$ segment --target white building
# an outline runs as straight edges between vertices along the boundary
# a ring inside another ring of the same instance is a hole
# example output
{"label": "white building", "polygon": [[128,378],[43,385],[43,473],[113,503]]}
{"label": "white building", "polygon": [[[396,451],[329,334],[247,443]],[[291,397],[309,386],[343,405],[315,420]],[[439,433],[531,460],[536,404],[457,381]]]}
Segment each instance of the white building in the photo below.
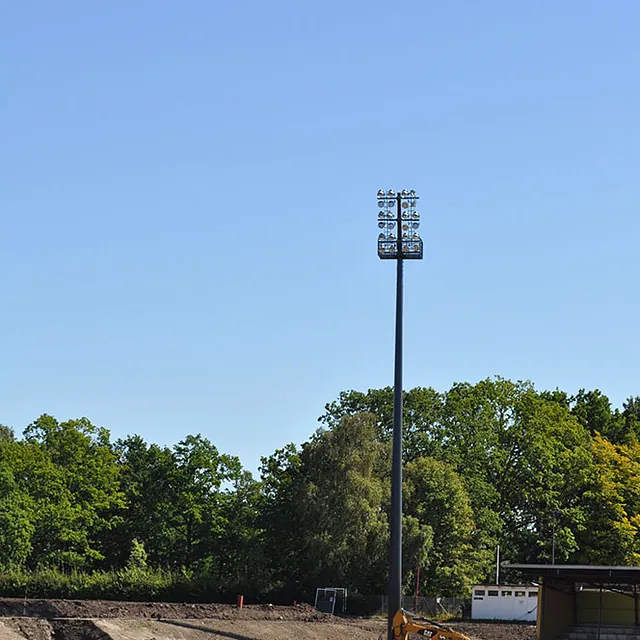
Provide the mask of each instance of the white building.
{"label": "white building", "polygon": [[476,585],[472,589],[472,619],[518,620],[535,622],[537,618],[538,586]]}

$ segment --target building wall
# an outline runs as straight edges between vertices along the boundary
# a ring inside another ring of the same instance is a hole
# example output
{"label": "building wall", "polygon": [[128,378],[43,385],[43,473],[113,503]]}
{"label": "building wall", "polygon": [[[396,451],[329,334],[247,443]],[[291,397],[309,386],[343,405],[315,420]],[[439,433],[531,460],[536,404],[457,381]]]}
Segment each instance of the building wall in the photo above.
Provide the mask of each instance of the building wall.
{"label": "building wall", "polygon": [[[586,589],[576,592],[576,602],[577,624],[586,624],[618,624],[633,625],[635,621],[634,599],[633,594],[627,595],[620,593],[602,591],[602,601],[599,589]],[[600,606],[603,610],[600,615]]]}
{"label": "building wall", "polygon": [[538,587],[505,585],[477,585],[472,587],[472,619],[481,619],[517,620],[534,622],[537,618]]}
{"label": "building wall", "polygon": [[557,640],[573,623],[574,614],[573,585],[559,580],[549,584],[543,584],[541,591],[541,610],[538,622],[538,634],[539,640]]}

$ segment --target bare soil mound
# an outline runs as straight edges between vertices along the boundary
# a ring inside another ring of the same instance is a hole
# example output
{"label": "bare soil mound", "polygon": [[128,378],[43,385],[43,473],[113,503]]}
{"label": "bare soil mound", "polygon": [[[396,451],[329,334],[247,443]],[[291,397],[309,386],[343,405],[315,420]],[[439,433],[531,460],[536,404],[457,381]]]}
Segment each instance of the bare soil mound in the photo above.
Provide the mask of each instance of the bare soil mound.
{"label": "bare soil mound", "polygon": [[[169,638],[183,640],[289,640],[293,637],[309,640],[333,640],[337,637],[358,640],[380,640],[386,638],[386,620],[382,618],[340,618],[318,612],[312,606],[305,604],[293,606],[247,605],[241,610],[234,606],[211,603],[206,604],[27,599],[0,598],[0,617],[4,617],[4,624],[29,640],[144,640]],[[449,625],[475,640],[535,640],[535,626],[530,624],[514,624],[483,622],[458,622]],[[0,631],[0,640],[6,640]]]}
{"label": "bare soil mound", "polygon": [[461,622],[448,625],[475,640],[535,640],[536,636],[536,628],[535,624],[502,623],[484,622]]}
{"label": "bare soil mound", "polygon": [[[478,622],[445,622],[444,625],[460,632],[474,640],[536,640],[536,626],[532,624],[510,623]],[[371,639],[382,638],[386,640],[386,620],[379,618],[374,619],[368,618],[360,619],[342,619],[341,624],[351,629],[356,628],[371,631]],[[345,637],[352,637],[348,633]]]}
{"label": "bare soil mound", "polygon": [[317,611],[310,605],[304,604],[293,606],[258,605],[247,605],[241,610],[234,606],[214,603],[193,604],[183,603],[127,602],[93,600],[29,599],[21,599],[6,598],[0,600],[0,617],[15,617],[20,616],[50,619],[61,618],[151,618],[183,619],[262,620],[321,621],[331,620],[331,616]]}

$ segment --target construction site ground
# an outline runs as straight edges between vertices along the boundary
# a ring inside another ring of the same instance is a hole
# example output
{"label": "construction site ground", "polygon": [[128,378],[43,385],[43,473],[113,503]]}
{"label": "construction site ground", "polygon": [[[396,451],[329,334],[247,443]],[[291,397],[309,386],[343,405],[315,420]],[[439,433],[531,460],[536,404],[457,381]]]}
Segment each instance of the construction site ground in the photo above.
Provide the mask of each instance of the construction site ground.
{"label": "construction site ground", "polygon": [[[198,640],[383,640],[386,636],[386,623],[385,618],[341,617],[324,614],[305,604],[293,606],[249,605],[239,609],[235,606],[218,604],[148,603],[100,601],[60,600],[0,599],[0,640]],[[457,622],[449,625],[474,640],[535,640],[535,626],[530,624],[478,622]]]}

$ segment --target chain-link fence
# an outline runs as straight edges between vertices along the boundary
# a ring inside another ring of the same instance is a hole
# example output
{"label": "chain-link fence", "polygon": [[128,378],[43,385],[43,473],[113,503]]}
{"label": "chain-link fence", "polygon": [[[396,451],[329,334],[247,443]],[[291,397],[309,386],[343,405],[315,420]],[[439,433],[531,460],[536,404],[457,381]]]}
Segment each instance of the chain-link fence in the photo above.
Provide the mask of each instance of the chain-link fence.
{"label": "chain-link fence", "polygon": [[[423,616],[434,619],[455,617],[458,618],[471,618],[471,599],[467,598],[444,597],[406,596],[402,600],[402,608]],[[388,596],[380,596],[380,608],[378,613],[383,614],[388,614]]]}

